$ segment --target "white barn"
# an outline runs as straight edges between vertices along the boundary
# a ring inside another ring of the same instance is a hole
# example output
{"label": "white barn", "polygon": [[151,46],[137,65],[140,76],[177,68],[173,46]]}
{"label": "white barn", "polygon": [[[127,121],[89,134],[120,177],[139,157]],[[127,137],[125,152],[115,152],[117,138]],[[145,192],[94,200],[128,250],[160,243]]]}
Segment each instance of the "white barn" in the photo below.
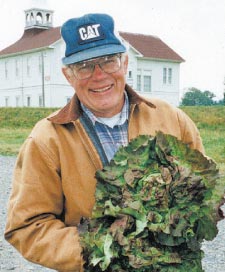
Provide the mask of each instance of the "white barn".
{"label": "white barn", "polygon": [[[61,59],[64,54],[64,43],[60,34],[60,27],[53,27],[53,11],[45,9],[34,8],[25,10],[25,28],[22,37],[17,41],[0,52],[0,107],[62,107],[67,103],[74,93],[74,90],[68,84],[61,71]],[[128,46],[129,64],[127,78],[127,83],[141,94],[148,97],[158,97],[167,101],[175,106],[179,106],[179,81],[180,65],[184,60],[173,50],[157,37],[153,36],[123,32],[119,32],[120,36],[124,39]]]}

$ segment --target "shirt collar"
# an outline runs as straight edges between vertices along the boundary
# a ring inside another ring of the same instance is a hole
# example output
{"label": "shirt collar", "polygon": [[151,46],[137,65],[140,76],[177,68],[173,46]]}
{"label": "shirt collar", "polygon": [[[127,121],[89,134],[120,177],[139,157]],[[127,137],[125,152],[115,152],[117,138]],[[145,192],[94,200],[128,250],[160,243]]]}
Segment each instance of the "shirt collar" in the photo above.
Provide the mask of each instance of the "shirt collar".
{"label": "shirt collar", "polygon": [[[74,94],[69,103],[64,107],[58,111],[54,113],[48,117],[48,120],[56,124],[66,124],[76,120],[79,118],[83,111],[82,106],[81,108],[80,102],[76,94]],[[126,84],[125,89],[129,102],[130,106],[132,104],[139,104],[143,102],[150,106],[150,107],[154,108],[157,107],[148,100],[143,97],[139,96],[130,86]]]}

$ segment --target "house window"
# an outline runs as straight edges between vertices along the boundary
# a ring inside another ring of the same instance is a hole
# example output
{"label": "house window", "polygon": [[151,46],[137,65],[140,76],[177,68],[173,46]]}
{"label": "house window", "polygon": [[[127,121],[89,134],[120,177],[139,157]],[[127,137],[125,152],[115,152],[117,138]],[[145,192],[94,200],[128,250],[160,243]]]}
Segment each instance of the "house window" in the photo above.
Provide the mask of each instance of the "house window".
{"label": "house window", "polygon": [[168,68],[168,83],[171,84],[172,84],[172,68]]}
{"label": "house window", "polygon": [[39,60],[38,65],[39,69],[38,67],[39,70],[39,74],[43,73],[42,72],[42,58],[43,57],[39,56]]}
{"label": "house window", "polygon": [[5,97],[5,107],[9,107],[9,97]]}
{"label": "house window", "polygon": [[41,95],[39,95],[39,107],[43,107],[43,96]]}
{"label": "house window", "polygon": [[29,78],[30,74],[30,58],[27,58],[27,75]]}
{"label": "house window", "polygon": [[172,68],[163,68],[163,84],[172,84]]}
{"label": "house window", "polygon": [[130,78],[132,78],[132,71],[129,71],[128,76]]}
{"label": "house window", "polygon": [[137,90],[140,91],[141,91],[141,75],[137,75]]}
{"label": "house window", "polygon": [[31,105],[31,97],[29,96],[27,96],[27,107],[30,107]]}
{"label": "house window", "polygon": [[166,84],[167,82],[167,68],[163,68],[163,84]]}
{"label": "house window", "polygon": [[18,60],[15,60],[15,74],[17,78],[19,75],[19,69],[18,64]]}
{"label": "house window", "polygon": [[144,75],[143,79],[144,81],[144,92],[151,92],[151,76],[147,75]]}
{"label": "house window", "polygon": [[8,62],[5,62],[5,77],[7,80],[8,76]]}
{"label": "house window", "polygon": [[20,96],[16,96],[16,107],[19,107],[20,105]]}

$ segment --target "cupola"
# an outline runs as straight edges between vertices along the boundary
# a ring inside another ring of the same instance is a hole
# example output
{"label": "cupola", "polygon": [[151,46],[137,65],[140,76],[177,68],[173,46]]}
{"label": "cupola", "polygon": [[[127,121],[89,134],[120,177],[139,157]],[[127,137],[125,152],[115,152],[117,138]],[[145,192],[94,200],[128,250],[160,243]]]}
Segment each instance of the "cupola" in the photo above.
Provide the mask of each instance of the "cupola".
{"label": "cupola", "polygon": [[48,29],[52,27],[53,27],[53,10],[37,8],[33,8],[25,10],[25,30],[30,29],[36,28],[43,29]]}

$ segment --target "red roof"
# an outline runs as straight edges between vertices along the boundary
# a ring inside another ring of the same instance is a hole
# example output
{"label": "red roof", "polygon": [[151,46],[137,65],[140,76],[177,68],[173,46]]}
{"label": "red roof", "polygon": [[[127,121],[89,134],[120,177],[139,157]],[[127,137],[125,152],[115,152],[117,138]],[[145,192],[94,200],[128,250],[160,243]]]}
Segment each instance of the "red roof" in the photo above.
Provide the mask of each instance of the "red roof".
{"label": "red roof", "polygon": [[2,55],[15,54],[21,52],[32,50],[44,47],[47,47],[51,45],[61,38],[60,29],[60,27],[55,27],[57,28],[41,29],[36,28],[25,30],[22,37],[16,42],[8,47],[0,51],[0,56]]}
{"label": "red roof", "polygon": [[120,32],[120,34],[125,40],[129,42],[130,45],[140,52],[143,56],[144,57],[156,59],[170,60],[173,61],[182,62],[185,60],[181,57],[173,50],[168,46],[160,39],[157,37],[149,35],[137,34],[134,33]]}
{"label": "red roof", "polygon": [[[137,34],[134,33],[120,32],[120,35],[134,48],[143,55],[143,57],[155,59],[169,60],[171,61],[182,62],[185,60],[169,47],[161,40],[157,37],[149,35]],[[61,38],[60,27],[54,27],[56,28],[44,29],[33,28],[24,31],[23,35],[18,41],[11,45],[0,51],[0,56],[12,54],[18,54],[18,53],[32,50],[36,49],[50,46]]]}

